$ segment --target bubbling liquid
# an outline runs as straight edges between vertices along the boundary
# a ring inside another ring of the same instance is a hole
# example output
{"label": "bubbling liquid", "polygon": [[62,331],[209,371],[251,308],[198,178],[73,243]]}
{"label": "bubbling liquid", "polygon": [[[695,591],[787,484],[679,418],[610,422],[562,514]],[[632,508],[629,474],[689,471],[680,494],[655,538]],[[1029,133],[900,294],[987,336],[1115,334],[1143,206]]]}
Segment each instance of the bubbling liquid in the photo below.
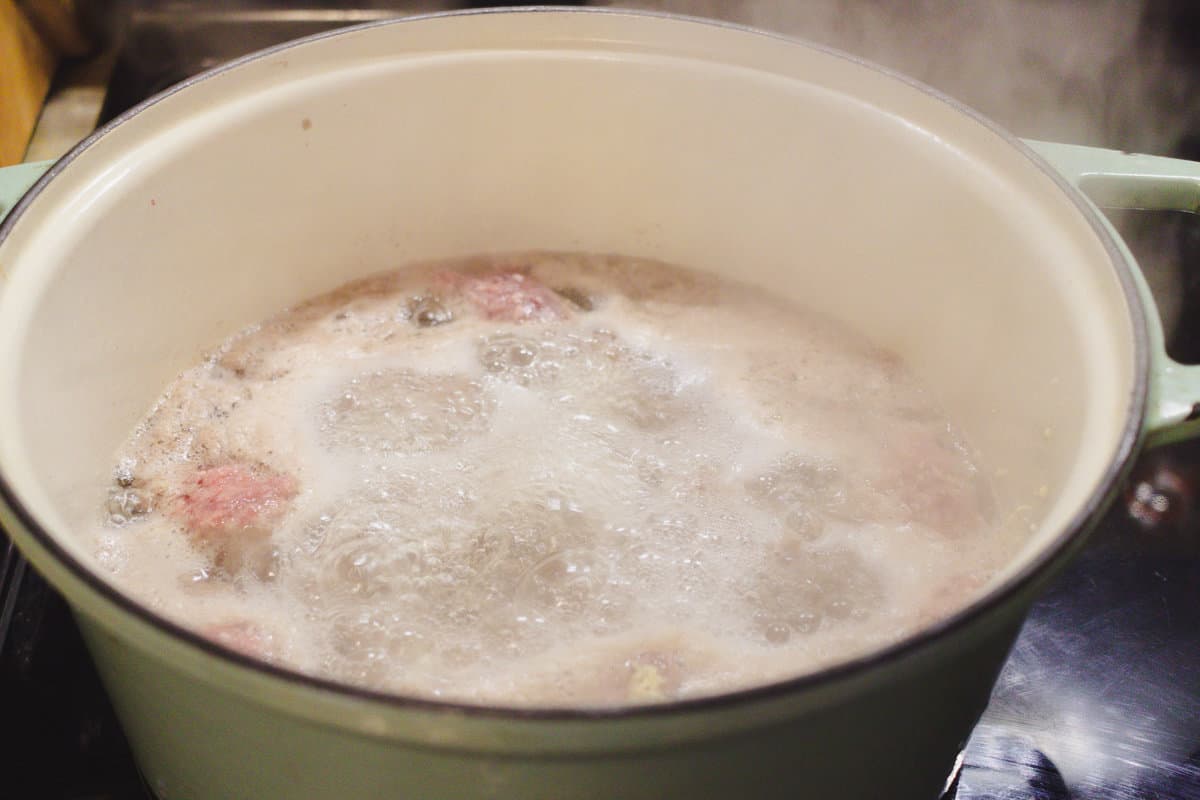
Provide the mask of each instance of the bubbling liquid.
{"label": "bubbling liquid", "polygon": [[990,519],[989,493],[964,441],[896,357],[833,323],[758,290],[666,264],[613,256],[536,253],[418,265],[348,285],[240,333],[172,383],[121,451],[95,534],[99,557],[128,593],[226,647],[320,676],[383,691],[488,704],[553,707],[647,703],[712,694],[792,677],[878,648],[960,607],[1019,548],[1022,537]]}

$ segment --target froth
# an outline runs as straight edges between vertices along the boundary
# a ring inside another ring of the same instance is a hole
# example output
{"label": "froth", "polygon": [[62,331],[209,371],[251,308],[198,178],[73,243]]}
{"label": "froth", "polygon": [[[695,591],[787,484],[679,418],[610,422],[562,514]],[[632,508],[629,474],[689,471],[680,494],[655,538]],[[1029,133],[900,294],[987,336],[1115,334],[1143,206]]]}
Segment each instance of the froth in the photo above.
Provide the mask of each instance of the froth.
{"label": "froth", "polygon": [[985,493],[964,443],[896,358],[817,317],[746,288],[675,267],[632,259],[568,254],[521,254],[409,268],[342,288],[242,334],[174,383],[124,449],[95,543],[105,565],[133,593],[225,645],[336,679],[399,692],[503,704],[588,705],[669,700],[788,677],[875,647],[956,607],[1020,543],[986,519]]}

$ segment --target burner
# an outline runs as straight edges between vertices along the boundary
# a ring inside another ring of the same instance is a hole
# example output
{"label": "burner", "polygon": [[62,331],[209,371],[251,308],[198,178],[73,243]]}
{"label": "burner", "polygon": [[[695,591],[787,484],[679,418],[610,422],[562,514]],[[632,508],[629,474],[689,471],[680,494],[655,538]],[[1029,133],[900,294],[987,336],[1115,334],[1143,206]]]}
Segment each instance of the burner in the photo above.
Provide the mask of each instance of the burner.
{"label": "burner", "polygon": [[34,570],[27,570],[13,593],[15,611],[11,618],[4,649],[0,654],[0,704],[5,728],[5,767],[0,775],[0,797],[60,800],[139,800],[146,796],[125,740],[65,603]]}
{"label": "burner", "polygon": [[958,779],[956,800],[1068,800],[1069,794],[1063,777],[1051,760],[1026,737],[1011,735],[988,736],[985,731],[983,736],[977,735],[972,738],[967,757]]}
{"label": "burner", "polygon": [[1200,749],[1191,754],[1187,762],[1167,772],[1151,777],[1135,788],[1131,796],[1137,800],[1200,800]]}

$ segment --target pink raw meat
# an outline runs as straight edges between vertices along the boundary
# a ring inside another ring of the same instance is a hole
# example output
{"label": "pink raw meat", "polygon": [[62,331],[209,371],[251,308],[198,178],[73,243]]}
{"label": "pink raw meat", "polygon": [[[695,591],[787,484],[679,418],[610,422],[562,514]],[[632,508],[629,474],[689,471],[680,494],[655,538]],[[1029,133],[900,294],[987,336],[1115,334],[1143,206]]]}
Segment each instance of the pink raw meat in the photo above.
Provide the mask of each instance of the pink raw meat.
{"label": "pink raw meat", "polygon": [[270,524],[286,511],[286,504],[296,493],[295,480],[289,476],[275,473],[265,468],[238,463],[200,469],[186,484],[179,496],[179,506],[186,525],[194,533],[212,532],[218,535]]}
{"label": "pink raw meat", "polygon": [[181,521],[195,544],[210,549],[215,563],[234,574],[248,563],[259,572],[267,572],[269,553],[262,552],[274,525],[286,512],[290,501],[297,493],[296,481],[291,476],[274,472],[263,466],[237,462],[200,469],[185,481],[172,506],[172,514]]}
{"label": "pink raw meat", "polygon": [[256,623],[246,620],[235,620],[206,626],[200,631],[204,636],[226,647],[252,657],[268,660],[274,658],[273,636]]}
{"label": "pink raw meat", "polygon": [[457,286],[467,300],[487,319],[516,322],[533,321],[554,321],[564,319],[568,314],[561,299],[556,293],[533,278],[520,272],[503,272],[484,276],[466,276],[457,273],[445,276],[446,281]]}
{"label": "pink raw meat", "polygon": [[976,487],[965,460],[939,443],[934,435],[927,431],[894,433],[885,451],[891,458],[879,487],[901,503],[913,520],[945,535],[954,538],[978,527],[982,521]]}

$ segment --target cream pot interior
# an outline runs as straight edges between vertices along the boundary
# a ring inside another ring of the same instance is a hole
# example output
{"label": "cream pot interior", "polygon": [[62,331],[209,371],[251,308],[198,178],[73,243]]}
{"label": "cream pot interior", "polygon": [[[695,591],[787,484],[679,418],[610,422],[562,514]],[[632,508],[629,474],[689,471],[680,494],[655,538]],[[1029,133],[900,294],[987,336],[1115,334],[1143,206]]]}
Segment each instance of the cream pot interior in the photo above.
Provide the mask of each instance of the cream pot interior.
{"label": "cream pot interior", "polygon": [[154,102],[87,147],[24,208],[0,251],[0,457],[4,479],[31,515],[76,559],[95,563],[72,530],[93,515],[117,445],[171,377],[230,332],[344,281],[418,259],[533,248],[618,252],[676,262],[766,286],[844,320],[904,356],[943,401],[996,476],[1002,507],[1037,530],[1014,572],[1060,535],[1091,498],[1119,450],[1137,392],[1137,329],[1109,252],[1070,196],[1010,139],[939,98],[844,57],[757,34],[677,20],[614,14],[480,14],[366,29],[317,40],[239,65]]}

